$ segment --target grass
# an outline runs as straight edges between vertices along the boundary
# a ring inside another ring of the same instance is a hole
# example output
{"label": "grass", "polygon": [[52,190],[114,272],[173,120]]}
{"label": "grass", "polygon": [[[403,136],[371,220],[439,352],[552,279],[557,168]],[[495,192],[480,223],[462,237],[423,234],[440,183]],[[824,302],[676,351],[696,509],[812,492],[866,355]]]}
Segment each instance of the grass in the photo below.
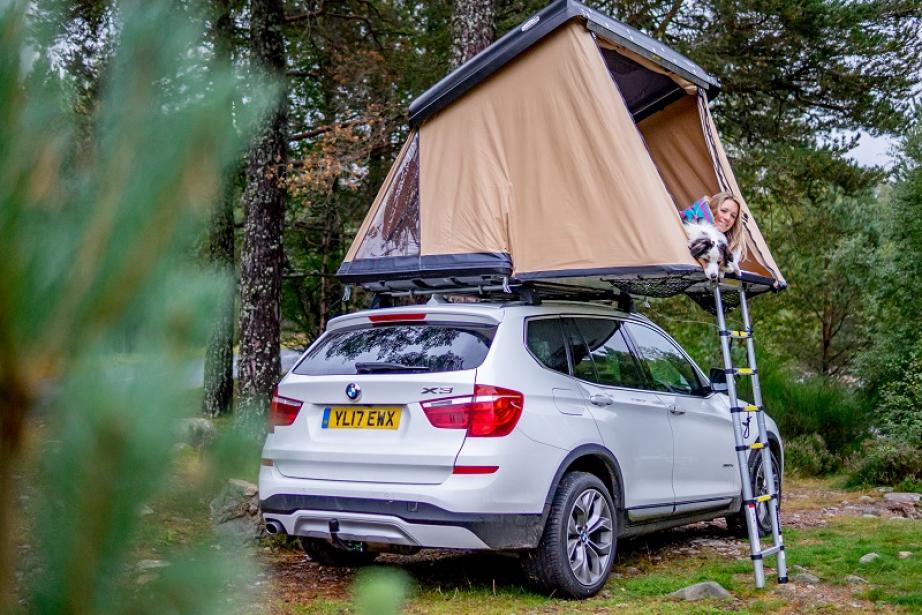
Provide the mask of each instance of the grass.
{"label": "grass", "polygon": [[[819,576],[830,592],[816,604],[800,601],[792,604],[788,588],[775,585],[773,572],[769,572],[767,589],[755,590],[749,559],[738,560],[709,551],[696,555],[670,555],[666,552],[676,544],[655,544],[652,552],[643,540],[624,544],[613,577],[599,596],[585,601],[567,601],[536,595],[517,585],[513,575],[501,575],[501,582],[494,591],[486,576],[470,579],[468,588],[419,587],[405,609],[411,613],[451,614],[566,613],[595,613],[615,609],[627,613],[759,613],[768,610],[782,612],[861,611],[874,606],[885,612],[911,612],[922,608],[922,522],[856,518],[836,518],[827,527],[785,531],[789,565],[799,564]],[[679,603],[666,598],[667,594],[688,585],[706,580],[717,581],[737,598],[728,602],[710,601]],[[858,564],[859,557],[871,551],[879,553],[882,558],[870,566]],[[845,580],[848,575],[860,575],[870,583],[864,586],[849,586]],[[346,608],[347,602],[326,602],[325,608]],[[898,551],[913,551],[913,557],[898,559]],[[856,607],[855,601],[870,601]]]}
{"label": "grass", "polygon": [[[886,520],[862,518],[842,518],[827,527],[806,531],[787,532],[796,545],[790,557],[816,574],[825,582],[843,586],[848,575],[858,575],[869,581],[869,587],[857,595],[876,603],[900,605],[922,610],[922,522],[906,520]],[[882,557],[869,564],[859,564],[859,558],[870,552],[877,552]],[[898,556],[899,551],[912,551],[912,556],[901,560]]]}

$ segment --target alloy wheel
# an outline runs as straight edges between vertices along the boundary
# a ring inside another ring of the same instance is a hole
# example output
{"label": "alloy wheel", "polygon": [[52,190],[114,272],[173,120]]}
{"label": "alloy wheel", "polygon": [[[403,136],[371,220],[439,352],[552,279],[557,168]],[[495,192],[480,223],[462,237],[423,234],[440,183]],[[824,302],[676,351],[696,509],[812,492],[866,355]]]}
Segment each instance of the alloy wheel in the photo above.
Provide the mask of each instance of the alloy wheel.
{"label": "alloy wheel", "polygon": [[606,499],[598,490],[591,488],[582,492],[574,501],[568,518],[567,533],[567,554],[570,567],[575,576],[583,585],[590,586],[596,583],[606,575],[609,569],[612,551],[613,531],[612,512]]}

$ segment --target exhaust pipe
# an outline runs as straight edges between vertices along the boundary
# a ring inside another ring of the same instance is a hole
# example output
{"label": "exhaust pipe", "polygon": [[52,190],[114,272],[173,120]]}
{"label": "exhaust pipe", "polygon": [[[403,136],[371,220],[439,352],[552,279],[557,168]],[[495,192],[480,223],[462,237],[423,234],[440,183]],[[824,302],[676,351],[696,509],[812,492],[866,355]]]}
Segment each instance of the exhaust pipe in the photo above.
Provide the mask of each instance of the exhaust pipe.
{"label": "exhaust pipe", "polygon": [[283,525],[279,521],[272,519],[266,520],[265,526],[267,533],[271,535],[286,534],[286,531]]}

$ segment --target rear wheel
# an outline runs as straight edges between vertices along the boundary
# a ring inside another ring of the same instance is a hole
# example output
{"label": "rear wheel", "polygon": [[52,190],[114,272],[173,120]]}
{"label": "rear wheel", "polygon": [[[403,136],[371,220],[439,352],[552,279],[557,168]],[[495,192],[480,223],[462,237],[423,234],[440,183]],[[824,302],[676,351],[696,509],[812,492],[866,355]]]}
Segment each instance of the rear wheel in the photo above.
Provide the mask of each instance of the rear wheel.
{"label": "rear wheel", "polygon": [[367,565],[374,561],[378,553],[365,550],[364,543],[345,542],[351,549],[342,548],[322,539],[301,537],[301,543],[304,550],[311,560],[321,565],[336,567],[359,567]]}
{"label": "rear wheel", "polygon": [[[761,462],[761,455],[760,451],[754,451],[749,460],[748,466],[751,482],[753,486],[754,495],[760,495],[768,492],[764,468]],[[739,512],[726,517],[728,528],[736,535],[742,537],[748,537],[748,532],[744,506]],[[757,504],[756,515],[758,523],[759,536],[768,536],[771,532],[771,522],[769,504],[767,502]],[[770,454],[774,479],[774,488],[770,491],[778,494],[778,509],[780,515],[781,487],[781,470],[779,460],[773,450]]]}
{"label": "rear wheel", "polygon": [[617,536],[617,519],[611,497],[607,488],[596,476],[582,472],[573,472],[564,476],[555,495],[542,537],[537,547],[523,556],[522,563],[526,575],[542,591],[572,598],[587,598],[601,590],[608,578],[615,553]]}

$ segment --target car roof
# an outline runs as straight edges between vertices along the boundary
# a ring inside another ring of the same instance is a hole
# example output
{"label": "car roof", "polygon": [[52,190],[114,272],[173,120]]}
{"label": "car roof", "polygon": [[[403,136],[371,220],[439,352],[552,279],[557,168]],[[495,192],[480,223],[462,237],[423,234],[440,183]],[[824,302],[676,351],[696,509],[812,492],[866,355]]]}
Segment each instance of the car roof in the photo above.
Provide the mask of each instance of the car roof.
{"label": "car roof", "polygon": [[449,302],[430,302],[426,304],[386,308],[368,309],[337,317],[329,321],[328,330],[353,325],[370,317],[395,316],[410,314],[424,314],[439,317],[439,320],[447,320],[453,317],[463,319],[467,317],[481,321],[485,320],[497,323],[503,321],[507,314],[519,317],[527,317],[549,315],[595,315],[614,316],[656,326],[648,317],[636,312],[626,313],[609,305],[595,302],[561,301],[546,300],[538,304],[530,304],[520,301],[486,301],[453,303]]}

